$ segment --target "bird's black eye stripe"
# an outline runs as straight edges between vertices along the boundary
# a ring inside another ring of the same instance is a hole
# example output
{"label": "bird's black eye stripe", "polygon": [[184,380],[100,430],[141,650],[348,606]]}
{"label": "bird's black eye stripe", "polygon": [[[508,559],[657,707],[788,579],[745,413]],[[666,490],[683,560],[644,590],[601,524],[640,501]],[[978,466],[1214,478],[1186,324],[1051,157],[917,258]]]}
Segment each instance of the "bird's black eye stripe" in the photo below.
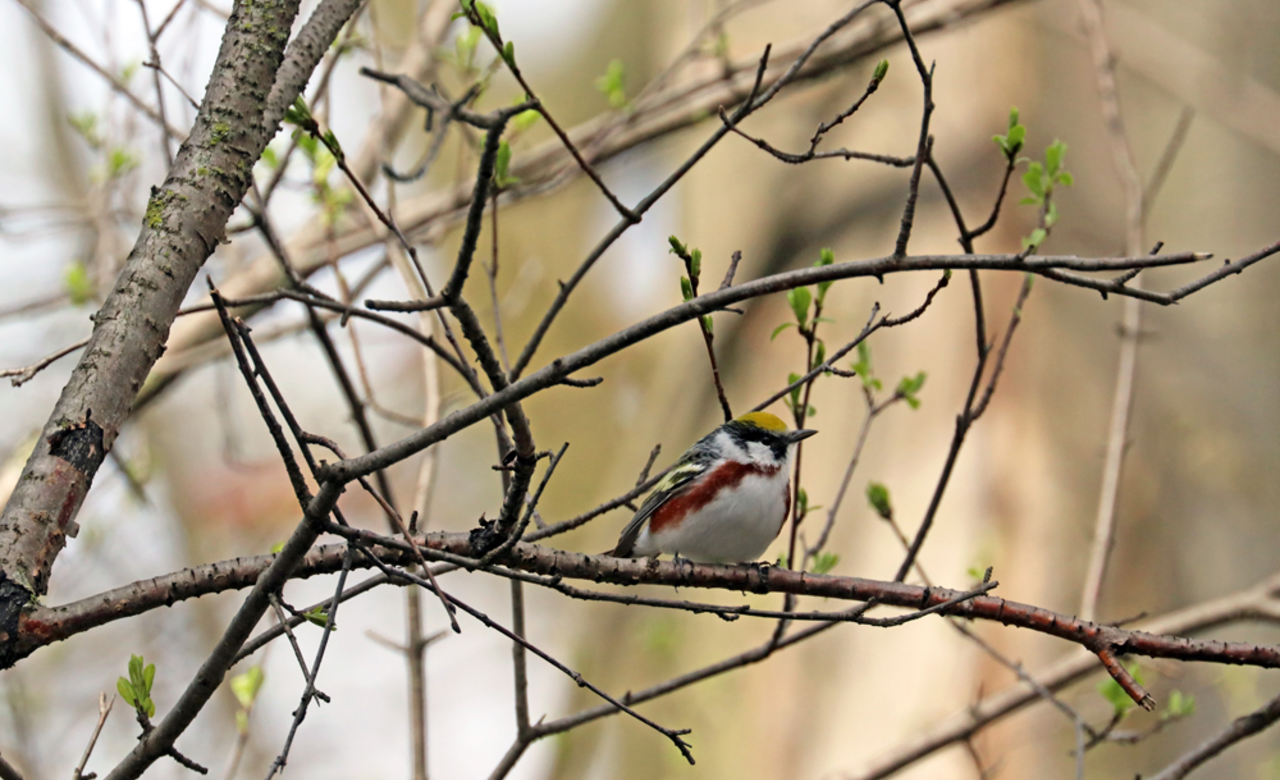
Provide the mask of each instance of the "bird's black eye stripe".
{"label": "bird's black eye stripe", "polygon": [[766,444],[770,444],[781,438],[779,434],[757,426],[744,424],[734,421],[726,426],[731,434],[736,440],[744,442],[756,442]]}
{"label": "bird's black eye stripe", "polygon": [[740,423],[736,420],[725,425],[730,436],[738,443],[743,446],[752,442],[766,445],[779,459],[786,458],[787,442],[779,433],[756,426]]}

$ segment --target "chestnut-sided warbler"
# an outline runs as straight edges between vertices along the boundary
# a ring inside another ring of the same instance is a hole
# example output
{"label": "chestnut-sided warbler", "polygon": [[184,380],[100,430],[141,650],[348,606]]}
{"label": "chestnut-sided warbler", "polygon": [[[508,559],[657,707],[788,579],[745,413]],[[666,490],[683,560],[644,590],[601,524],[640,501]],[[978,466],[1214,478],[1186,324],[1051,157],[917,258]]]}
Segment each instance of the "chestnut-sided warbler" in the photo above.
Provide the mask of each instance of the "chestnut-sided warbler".
{"label": "chestnut-sided warbler", "polygon": [[656,487],[623,531],[612,554],[617,557],[654,557],[664,553],[699,562],[729,563],[755,561],[779,534],[790,510],[790,455],[793,445],[817,432],[805,429],[790,431],[779,417],[766,412],[750,412],[717,428],[688,449]]}

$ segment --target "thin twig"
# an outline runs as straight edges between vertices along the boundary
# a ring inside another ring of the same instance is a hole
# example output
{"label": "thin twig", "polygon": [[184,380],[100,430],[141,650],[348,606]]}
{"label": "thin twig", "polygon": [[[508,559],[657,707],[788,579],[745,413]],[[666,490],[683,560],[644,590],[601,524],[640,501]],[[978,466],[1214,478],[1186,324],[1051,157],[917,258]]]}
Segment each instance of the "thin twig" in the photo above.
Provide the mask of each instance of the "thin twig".
{"label": "thin twig", "polygon": [[69,354],[86,346],[89,341],[87,337],[59,350],[26,367],[0,370],[0,377],[12,377],[11,382],[12,386],[18,387],[32,379],[37,374],[52,363]]}
{"label": "thin twig", "polygon": [[[313,685],[314,681],[301,649],[293,632],[277,594],[269,594],[269,600],[277,618],[277,623],[287,638],[304,677],[304,681],[309,685]],[[314,695],[328,701],[328,697],[318,690],[314,690]],[[297,616],[306,619],[305,614]]]}
{"label": "thin twig", "polygon": [[[1134,298],[1126,298],[1124,305],[1121,346],[1107,440],[1107,448],[1089,561],[1082,591],[1080,614],[1087,619],[1095,619],[1115,533],[1116,514],[1133,398],[1142,315],[1141,302]],[[1113,166],[1122,181],[1126,206],[1126,250],[1130,253],[1142,252],[1144,215],[1147,210],[1145,194],[1125,125],[1119,97],[1114,54],[1104,26],[1101,0],[1079,0],[1084,29],[1092,54],[1095,80],[1113,159]],[[1141,274],[1134,276],[1135,283],[1141,284]]]}
{"label": "thin twig", "polygon": [[[614,707],[623,711],[668,738],[678,748],[682,755],[691,765],[695,764],[689,744],[681,738],[691,732],[687,729],[669,729],[640,714],[623,702],[615,698],[526,639],[498,623],[479,610],[452,596],[452,601],[462,610],[478,620],[487,627],[497,631],[541,658],[546,662],[572,679],[578,686],[587,688]],[[407,572],[397,571],[397,575],[414,582],[420,586],[429,588],[430,584],[425,580]],[[343,529],[346,533],[358,535],[359,531]]]}
{"label": "thin twig", "polygon": [[[1046,257],[966,255],[962,256],[890,258],[799,269],[709,293],[655,315],[569,355],[553,360],[550,364],[471,405],[457,411],[432,426],[412,434],[373,453],[326,467],[325,476],[348,481],[404,458],[523,399],[600,360],[667,329],[736,302],[821,281],[929,269],[997,268],[1048,275],[1057,267],[1074,267],[1092,270],[1126,270],[1133,267],[1177,264],[1203,259],[1204,254],[1186,253],[1111,260]],[[1280,251],[1280,244],[1212,273],[1202,287],[1261,260],[1262,256]]]}
{"label": "thin twig", "polygon": [[333,596],[330,600],[326,616],[326,622],[319,643],[298,708],[294,711],[292,723],[281,751],[273,761],[266,776],[266,780],[270,780],[278,772],[282,772],[287,763],[289,753],[297,731],[306,716],[310,703],[317,693],[314,684],[336,621],[336,613],[341,601],[341,597],[354,555],[354,548],[349,547],[343,558],[343,564]]}
{"label": "thin twig", "polygon": [[[143,28],[148,41],[150,57],[148,65],[152,67],[153,82],[157,100],[156,106],[160,128],[168,127],[160,72],[161,66],[156,40],[156,36],[151,29],[145,0],[136,0],[140,12]],[[161,145],[163,150],[166,169],[171,168],[173,163],[173,154],[168,133],[162,133]]]}
{"label": "thin twig", "polygon": [[[733,414],[722,382],[713,344],[713,337],[710,315],[698,319],[699,328],[709,360],[715,390],[726,423],[733,419]],[[685,265],[690,291],[690,298],[695,297],[699,294],[700,270],[696,271],[695,266],[700,265],[700,259],[696,262],[691,251],[673,238],[671,245],[671,252],[677,255]],[[726,281],[730,281],[733,270],[740,261],[741,253],[735,252]],[[728,284],[722,284],[721,289],[725,288]]]}
{"label": "thin twig", "polygon": [[[519,641],[512,641],[512,657],[515,698],[515,717],[518,736],[523,737],[529,733],[530,729],[528,694],[528,683],[525,648]],[[525,611],[522,582],[513,579],[510,583],[512,614],[512,632],[523,639],[525,635]]]}
{"label": "thin twig", "polygon": [[932,152],[932,137],[929,132],[932,113],[935,107],[932,99],[933,65],[926,68],[901,7],[901,0],[883,0],[893,11],[897,19],[923,87],[923,107],[921,117],[921,127],[908,190],[907,200],[902,212],[901,223],[894,251],[894,258],[905,258],[913,225],[924,161],[930,157]]}
{"label": "thin twig", "polygon": [[863,393],[866,403],[866,410],[856,438],[854,448],[834,498],[827,512],[827,519],[816,543],[806,550],[806,558],[811,558],[825,548],[854,473],[859,461],[873,422],[885,409],[904,398],[896,393],[888,399],[878,404],[874,400],[869,390],[864,386]]}
{"label": "thin twig", "polygon": [[985,410],[993,394],[1012,338],[1013,332],[1021,318],[1022,306],[1032,287],[1032,277],[1028,274],[1025,278],[1007,328],[1004,340],[996,358],[996,365],[986,386],[981,402],[977,402],[977,395],[986,364],[987,350],[981,354],[973,375],[963,409],[956,419],[955,429],[947,457],[924,516],[909,549],[895,575],[895,581],[903,581],[915,561],[932,526],[968,431]]}
{"label": "thin twig", "polygon": [[[749,92],[727,122],[722,122],[705,142],[696,150],[671,174],[631,210],[637,217],[641,217],[722,139],[727,134],[753,112],[770,101],[788,84],[797,78],[818,47],[850,23],[878,0],[865,0],[826,28],[811,40],[782,75],[767,90],[762,87],[773,45],[766,46],[757,66],[754,82]],[[569,280],[565,281],[514,364],[511,374],[513,379],[518,378],[528,366],[550,327],[578,284],[610,246],[634,223],[628,219],[623,219],[604,237],[582,262]]]}
{"label": "thin twig", "polygon": [[73,773],[73,780],[82,780],[84,776],[84,770],[95,746],[104,724],[112,709],[116,698],[114,693],[109,701],[104,693],[99,694],[99,717],[88,743],[83,753],[80,761]]}
{"label": "thin twig", "polygon": [[1168,176],[1185,142],[1195,115],[1195,109],[1190,106],[1184,106],[1179,116],[1178,122],[1157,163],[1155,169],[1145,187],[1145,195],[1143,201],[1142,221],[1145,225]]}
{"label": "thin twig", "polygon": [[1280,697],[1276,697],[1257,710],[1249,714],[1235,719],[1229,726],[1207,740],[1149,779],[1151,780],[1181,780],[1196,768],[1237,742],[1261,732],[1280,720]]}
{"label": "thin twig", "polygon": [[30,14],[37,25],[53,42],[77,60],[106,80],[113,90],[124,97],[128,103],[145,115],[170,137],[183,141],[187,138],[185,133],[168,125],[157,110],[146,104],[139,98],[116,76],[96,62],[82,50],[58,32],[39,12],[36,6],[29,0],[16,0]]}
{"label": "thin twig", "polygon": [[496,26],[491,28],[482,21],[474,7],[463,5],[463,11],[471,23],[481,29],[511,73],[520,85],[528,99],[533,104],[529,107],[540,113],[580,168],[592,181],[623,219],[637,224],[640,220],[640,216],[624,205],[605,184],[599,175],[584,158],[567,134],[547,109],[544,102],[537,95],[524,76],[514,57],[514,50],[507,47],[502,39]]}

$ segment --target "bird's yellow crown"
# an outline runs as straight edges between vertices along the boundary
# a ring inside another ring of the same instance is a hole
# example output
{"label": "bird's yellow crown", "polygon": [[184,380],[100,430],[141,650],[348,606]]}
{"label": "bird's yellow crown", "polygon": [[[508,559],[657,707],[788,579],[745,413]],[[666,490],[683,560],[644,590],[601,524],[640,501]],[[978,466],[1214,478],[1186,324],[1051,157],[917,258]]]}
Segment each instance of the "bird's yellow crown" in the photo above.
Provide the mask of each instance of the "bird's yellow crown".
{"label": "bird's yellow crown", "polygon": [[787,427],[785,423],[775,415],[767,412],[757,411],[745,414],[737,418],[737,422],[748,424],[762,429],[779,433],[787,431]]}

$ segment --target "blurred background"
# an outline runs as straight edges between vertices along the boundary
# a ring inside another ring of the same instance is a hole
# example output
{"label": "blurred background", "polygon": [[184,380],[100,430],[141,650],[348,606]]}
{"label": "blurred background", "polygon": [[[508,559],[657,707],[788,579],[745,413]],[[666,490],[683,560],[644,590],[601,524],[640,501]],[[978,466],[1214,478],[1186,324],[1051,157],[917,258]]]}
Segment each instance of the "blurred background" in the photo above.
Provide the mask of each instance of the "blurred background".
{"label": "blurred background", "polygon": [[[1280,270],[1272,259],[1168,308],[1145,307],[1129,443],[1119,495],[1117,541],[1098,612],[1107,621],[1161,613],[1242,590],[1277,571],[1280,423],[1277,401]],[[512,778],[853,777],[890,749],[1017,678],[939,619],[888,630],[847,626],[641,708],[665,726],[690,729],[698,767],[688,767],[664,738],[625,717],[610,717],[532,746]],[[1075,614],[1092,537],[1119,353],[1122,301],[1038,279],[990,409],[971,433],[920,561],[935,583],[962,588],[989,565],[1004,597]],[[80,339],[133,244],[148,192],[166,170],[157,128],[11,3],[0,4],[0,102],[9,106],[0,141],[0,368],[21,367]],[[1144,243],[1236,258],[1276,241],[1280,145],[1280,6],[1266,0],[1106,3],[1125,119],[1140,176],[1149,181],[1181,120],[1191,124],[1145,227]],[[197,563],[265,552],[288,535],[298,512],[283,470],[238,374],[216,342],[171,350],[166,361],[185,370],[125,427],[80,516],[82,529],[57,562],[47,603],[60,603]],[[533,368],[680,302],[680,261],[666,251],[669,234],[703,250],[705,289],[719,282],[735,249],[744,253],[738,281],[813,264],[825,246],[842,262],[891,254],[909,172],[852,160],[787,165],[730,135],[602,258],[551,329]],[[925,61],[936,61],[934,150],[972,226],[987,217],[1005,165],[990,136],[1005,131],[1010,105],[1020,109],[1032,158],[1061,138],[1076,185],[1057,194],[1061,218],[1043,252],[1103,256],[1125,253],[1125,209],[1076,2],[1013,2],[918,38]],[[539,507],[548,523],[574,516],[631,488],[656,443],[661,468],[721,420],[700,336],[692,324],[662,334],[585,372],[605,379],[596,389],[553,388],[525,404],[541,449],[571,444]],[[891,389],[901,376],[928,373],[917,411],[898,403],[877,419],[833,529],[834,573],[890,579],[902,556],[899,541],[862,498],[868,481],[888,485],[899,522],[912,534],[933,492],[975,363],[971,296],[960,274],[918,321],[869,340],[875,372]],[[111,693],[133,652],[157,663],[155,703],[163,715],[219,635],[239,596],[225,593],[120,622],[45,649],[0,676],[0,752],[34,780],[73,769],[97,718],[97,692]],[[567,128],[618,111],[596,81],[619,61],[623,103],[668,66],[727,4],[716,0],[493,0],[503,31],[552,114]],[[385,587],[344,604],[318,683],[334,703],[310,710],[288,768],[305,777],[392,778],[411,774],[404,642],[405,593]],[[640,689],[762,644],[774,624],[579,602],[528,589],[529,638],[612,693]],[[396,72],[427,50],[439,81],[457,96],[492,58],[439,3],[371,0],[354,27],[319,114],[349,150],[365,145],[389,95],[356,74],[362,64]],[[434,778],[486,777],[515,737],[509,643],[473,621],[427,650],[429,769]],[[617,218],[596,188],[583,180],[500,207],[496,300],[513,359],[557,290]],[[791,152],[862,93],[878,58],[890,60],[889,78],[861,111],[830,134],[825,145],[908,157],[915,150],[922,90],[905,47],[897,44],[788,92],[747,121],[744,130]],[[1196,696],[1197,712],[1135,745],[1104,744],[1087,754],[1088,778],[1146,775],[1280,690],[1273,672],[1142,661],[1145,684],[1162,703],[1174,689]],[[400,336],[357,322],[329,329],[360,382],[381,444],[411,433],[438,397],[442,414],[470,402],[467,387]],[[323,255],[311,282],[336,295],[387,263],[382,243],[351,252],[339,244],[360,210],[342,199],[342,180],[294,155],[270,211],[293,251]],[[1074,772],[1071,722],[1039,704],[902,772],[907,778],[1064,777]],[[423,497],[428,530],[466,531],[501,502],[492,429],[477,425],[441,444],[426,470],[418,457],[389,472],[397,498]],[[803,343],[793,330],[769,336],[791,313],[780,294],[715,317],[717,354],[733,409],[745,412],[804,369]],[[360,451],[347,406],[297,306],[281,304],[251,319],[264,355],[305,427]],[[46,21],[151,105],[156,91],[138,2],[59,0],[36,7]],[[775,45],[810,38],[850,7],[849,2],[743,3],[673,78],[696,79]],[[831,506],[866,409],[857,381],[826,377],[816,384],[802,479],[812,505]],[[266,680],[253,712],[237,776],[261,776],[280,748],[305,681],[286,645],[259,653]],[[75,360],[67,357],[19,388],[0,387],[0,494],[6,495]],[[158,43],[167,74],[198,100],[229,9],[222,0],[185,0]],[[829,351],[857,336],[875,303],[897,315],[918,307],[937,276],[924,274],[837,283],[827,295]],[[607,184],[629,205],[646,195],[712,132],[714,117],[624,152],[600,167]],[[208,706],[177,747],[225,778],[236,748],[235,699],[227,690]],[[556,718],[596,704],[590,693],[531,658],[531,715]],[[394,187],[401,204],[421,202],[471,179],[475,157],[454,137],[423,181]],[[958,252],[955,226],[936,186],[925,177],[911,254]],[[1280,737],[1270,732],[1234,748],[1204,776],[1280,778]],[[1073,649],[1045,636],[982,624],[979,635],[1033,672]],[[209,261],[206,273],[231,288],[270,260],[255,233],[240,232]],[[1015,252],[1037,219],[1015,178],[1001,220],[977,251]],[[445,585],[498,620],[509,621],[508,583],[479,575],[451,574]],[[103,772],[133,746],[138,727],[119,701],[87,768]],[[630,513],[621,509],[550,543],[588,553],[609,548]],[[439,280],[457,252],[457,230],[429,225],[415,234],[429,272]],[[418,111],[378,154],[410,170],[430,144]],[[1003,336],[1021,277],[983,275],[990,331]],[[1092,676],[1062,698],[1099,726],[1112,712]],[[1211,265],[1149,271],[1143,284],[1164,291],[1203,275]],[[189,128],[195,110],[169,80],[162,84],[170,125]],[[382,269],[355,298],[405,298],[399,275]],[[332,579],[291,583],[285,597],[299,608],[328,596]],[[1213,630],[1214,638],[1280,642],[1274,626],[1238,625]],[[554,137],[541,121],[513,140],[513,164]],[[498,73],[478,105],[489,110],[518,98],[513,80]],[[384,527],[374,504],[351,495],[347,514],[364,527]],[[467,288],[487,326],[493,317],[483,272]],[[176,7],[171,0],[144,1],[152,30]],[[433,599],[423,599],[428,634],[448,626]],[[778,598],[679,594],[777,608]],[[802,528],[812,542],[828,512],[817,508]],[[1145,731],[1159,716],[1133,714],[1122,729]],[[161,761],[149,776],[181,777],[186,771]],[[479,250],[487,263],[494,238],[488,224]],[[304,651],[314,648],[319,631],[300,630]],[[281,158],[290,143],[285,132],[271,146]]]}

